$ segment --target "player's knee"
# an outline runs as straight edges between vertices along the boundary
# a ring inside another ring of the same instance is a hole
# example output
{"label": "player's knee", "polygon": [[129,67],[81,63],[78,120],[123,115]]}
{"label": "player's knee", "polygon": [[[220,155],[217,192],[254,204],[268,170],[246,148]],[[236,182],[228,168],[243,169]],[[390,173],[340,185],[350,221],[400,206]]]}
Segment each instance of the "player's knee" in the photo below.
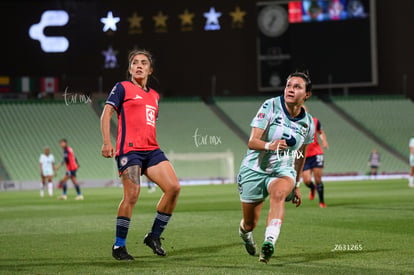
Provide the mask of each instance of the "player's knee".
{"label": "player's knee", "polygon": [[172,196],[175,197],[177,197],[179,195],[181,188],[181,187],[178,182],[177,183],[170,186],[169,187],[166,193],[167,193]]}
{"label": "player's knee", "polygon": [[286,198],[286,197],[290,194],[281,189],[274,189],[270,195],[270,197],[272,201],[277,203],[278,202],[284,202]]}
{"label": "player's knee", "polygon": [[244,229],[248,232],[253,231],[255,228],[257,224],[257,222],[253,221],[246,221],[245,219],[244,224]]}
{"label": "player's knee", "polygon": [[138,193],[131,193],[126,196],[125,195],[124,201],[128,204],[132,206],[134,206],[138,200]]}

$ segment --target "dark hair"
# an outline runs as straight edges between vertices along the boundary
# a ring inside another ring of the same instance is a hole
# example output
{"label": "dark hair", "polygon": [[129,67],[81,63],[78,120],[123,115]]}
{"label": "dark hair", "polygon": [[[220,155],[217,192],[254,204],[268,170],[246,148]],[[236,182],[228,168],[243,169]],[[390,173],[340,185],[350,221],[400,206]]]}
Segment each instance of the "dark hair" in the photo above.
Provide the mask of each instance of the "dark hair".
{"label": "dark hair", "polygon": [[67,139],[63,138],[59,141],[62,142],[63,142],[67,143]]}
{"label": "dark hair", "polygon": [[129,69],[133,60],[133,58],[137,55],[141,54],[146,56],[148,59],[150,63],[150,67],[153,68],[154,68],[154,61],[151,53],[148,51],[144,49],[135,49],[131,51],[130,51],[128,55],[128,66],[126,74],[127,79],[129,79],[131,76],[129,72]]}
{"label": "dark hair", "polygon": [[309,71],[306,69],[300,69],[302,70],[297,70],[293,73],[290,74],[287,79],[288,80],[293,77],[300,77],[305,80],[306,86],[306,92],[311,92],[312,90],[312,83],[310,77]]}

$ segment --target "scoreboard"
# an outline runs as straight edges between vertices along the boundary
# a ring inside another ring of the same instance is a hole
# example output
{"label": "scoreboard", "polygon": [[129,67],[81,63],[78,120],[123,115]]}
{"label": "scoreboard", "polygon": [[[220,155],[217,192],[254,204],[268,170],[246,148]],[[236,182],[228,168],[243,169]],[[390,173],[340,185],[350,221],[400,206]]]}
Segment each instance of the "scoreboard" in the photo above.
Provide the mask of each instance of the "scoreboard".
{"label": "scoreboard", "polygon": [[375,8],[375,2],[371,0],[320,0],[314,1],[304,0],[297,1],[261,2],[257,4],[258,24],[257,40],[258,62],[258,89],[262,91],[271,91],[283,88],[284,81],[289,73],[297,68],[305,67],[309,69],[314,88],[328,88],[372,86],[377,84],[377,55]]}
{"label": "scoreboard", "polygon": [[310,69],[313,81],[318,87],[376,85],[376,65],[375,18],[373,0],[336,0],[345,7],[352,2],[359,2],[363,4],[365,15],[358,18],[341,18],[330,20],[322,10],[314,19],[310,17],[308,10],[319,11],[308,3],[319,3],[322,8],[332,1],[283,1],[257,2],[250,0],[203,1],[181,0],[127,1],[105,0],[16,1],[6,0],[0,2],[0,23],[4,29],[0,46],[0,76],[10,76],[12,90],[18,89],[18,79],[28,76],[34,84],[34,90],[42,90],[39,79],[46,77],[53,78],[47,83],[53,83],[62,91],[89,93],[100,92],[107,93],[115,83],[126,78],[128,52],[135,48],[145,48],[153,53],[155,61],[154,77],[150,80],[150,85],[162,94],[179,96],[240,95],[253,95],[260,91],[276,91],[282,89],[286,76],[298,66],[304,65]]}

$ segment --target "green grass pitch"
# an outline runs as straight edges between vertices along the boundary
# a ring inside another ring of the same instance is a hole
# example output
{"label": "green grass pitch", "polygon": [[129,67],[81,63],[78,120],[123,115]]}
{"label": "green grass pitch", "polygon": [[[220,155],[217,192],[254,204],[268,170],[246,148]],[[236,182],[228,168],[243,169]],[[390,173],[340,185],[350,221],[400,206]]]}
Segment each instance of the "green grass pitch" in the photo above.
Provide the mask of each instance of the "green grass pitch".
{"label": "green grass pitch", "polygon": [[[140,199],[134,211],[127,243],[128,250],[136,259],[131,262],[118,262],[112,258],[111,252],[114,236],[116,210],[122,195],[122,188],[104,188],[84,189],[85,201],[75,201],[73,188],[68,190],[69,197],[67,201],[59,201],[55,198],[39,198],[38,191],[0,192],[0,274],[215,274],[414,274],[414,189],[409,189],[406,180],[375,180],[352,182],[331,182],[325,183],[327,209],[319,209],[317,199],[309,201],[307,188],[302,185],[303,205],[297,209],[290,203],[286,203],[286,214],[274,256],[267,265],[258,262],[258,258],[247,255],[238,235],[238,229],[241,213],[236,185],[194,186],[183,187],[176,210],[170,223],[163,235],[163,245],[168,255],[164,257],[155,256],[142,242],[144,236],[150,228],[155,214],[155,208],[161,193],[159,189],[154,193],[148,193],[146,188],[142,187]],[[257,244],[262,244],[268,207],[268,200],[254,234]]]}

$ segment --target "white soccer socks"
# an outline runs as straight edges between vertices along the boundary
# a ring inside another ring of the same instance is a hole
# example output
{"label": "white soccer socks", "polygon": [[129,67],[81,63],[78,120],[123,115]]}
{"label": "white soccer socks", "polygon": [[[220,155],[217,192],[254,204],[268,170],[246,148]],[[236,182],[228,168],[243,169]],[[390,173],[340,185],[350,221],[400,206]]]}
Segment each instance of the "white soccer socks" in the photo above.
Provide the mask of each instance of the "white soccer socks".
{"label": "white soccer socks", "polygon": [[50,182],[48,184],[48,194],[50,197],[53,196],[53,184],[54,183]]}
{"label": "white soccer socks", "polygon": [[40,197],[44,198],[42,197],[44,197],[44,187],[42,183],[40,183]]}
{"label": "white soccer socks", "polygon": [[279,236],[282,223],[282,220],[278,219],[272,219],[266,229],[265,236],[265,241],[270,241],[274,246]]}

